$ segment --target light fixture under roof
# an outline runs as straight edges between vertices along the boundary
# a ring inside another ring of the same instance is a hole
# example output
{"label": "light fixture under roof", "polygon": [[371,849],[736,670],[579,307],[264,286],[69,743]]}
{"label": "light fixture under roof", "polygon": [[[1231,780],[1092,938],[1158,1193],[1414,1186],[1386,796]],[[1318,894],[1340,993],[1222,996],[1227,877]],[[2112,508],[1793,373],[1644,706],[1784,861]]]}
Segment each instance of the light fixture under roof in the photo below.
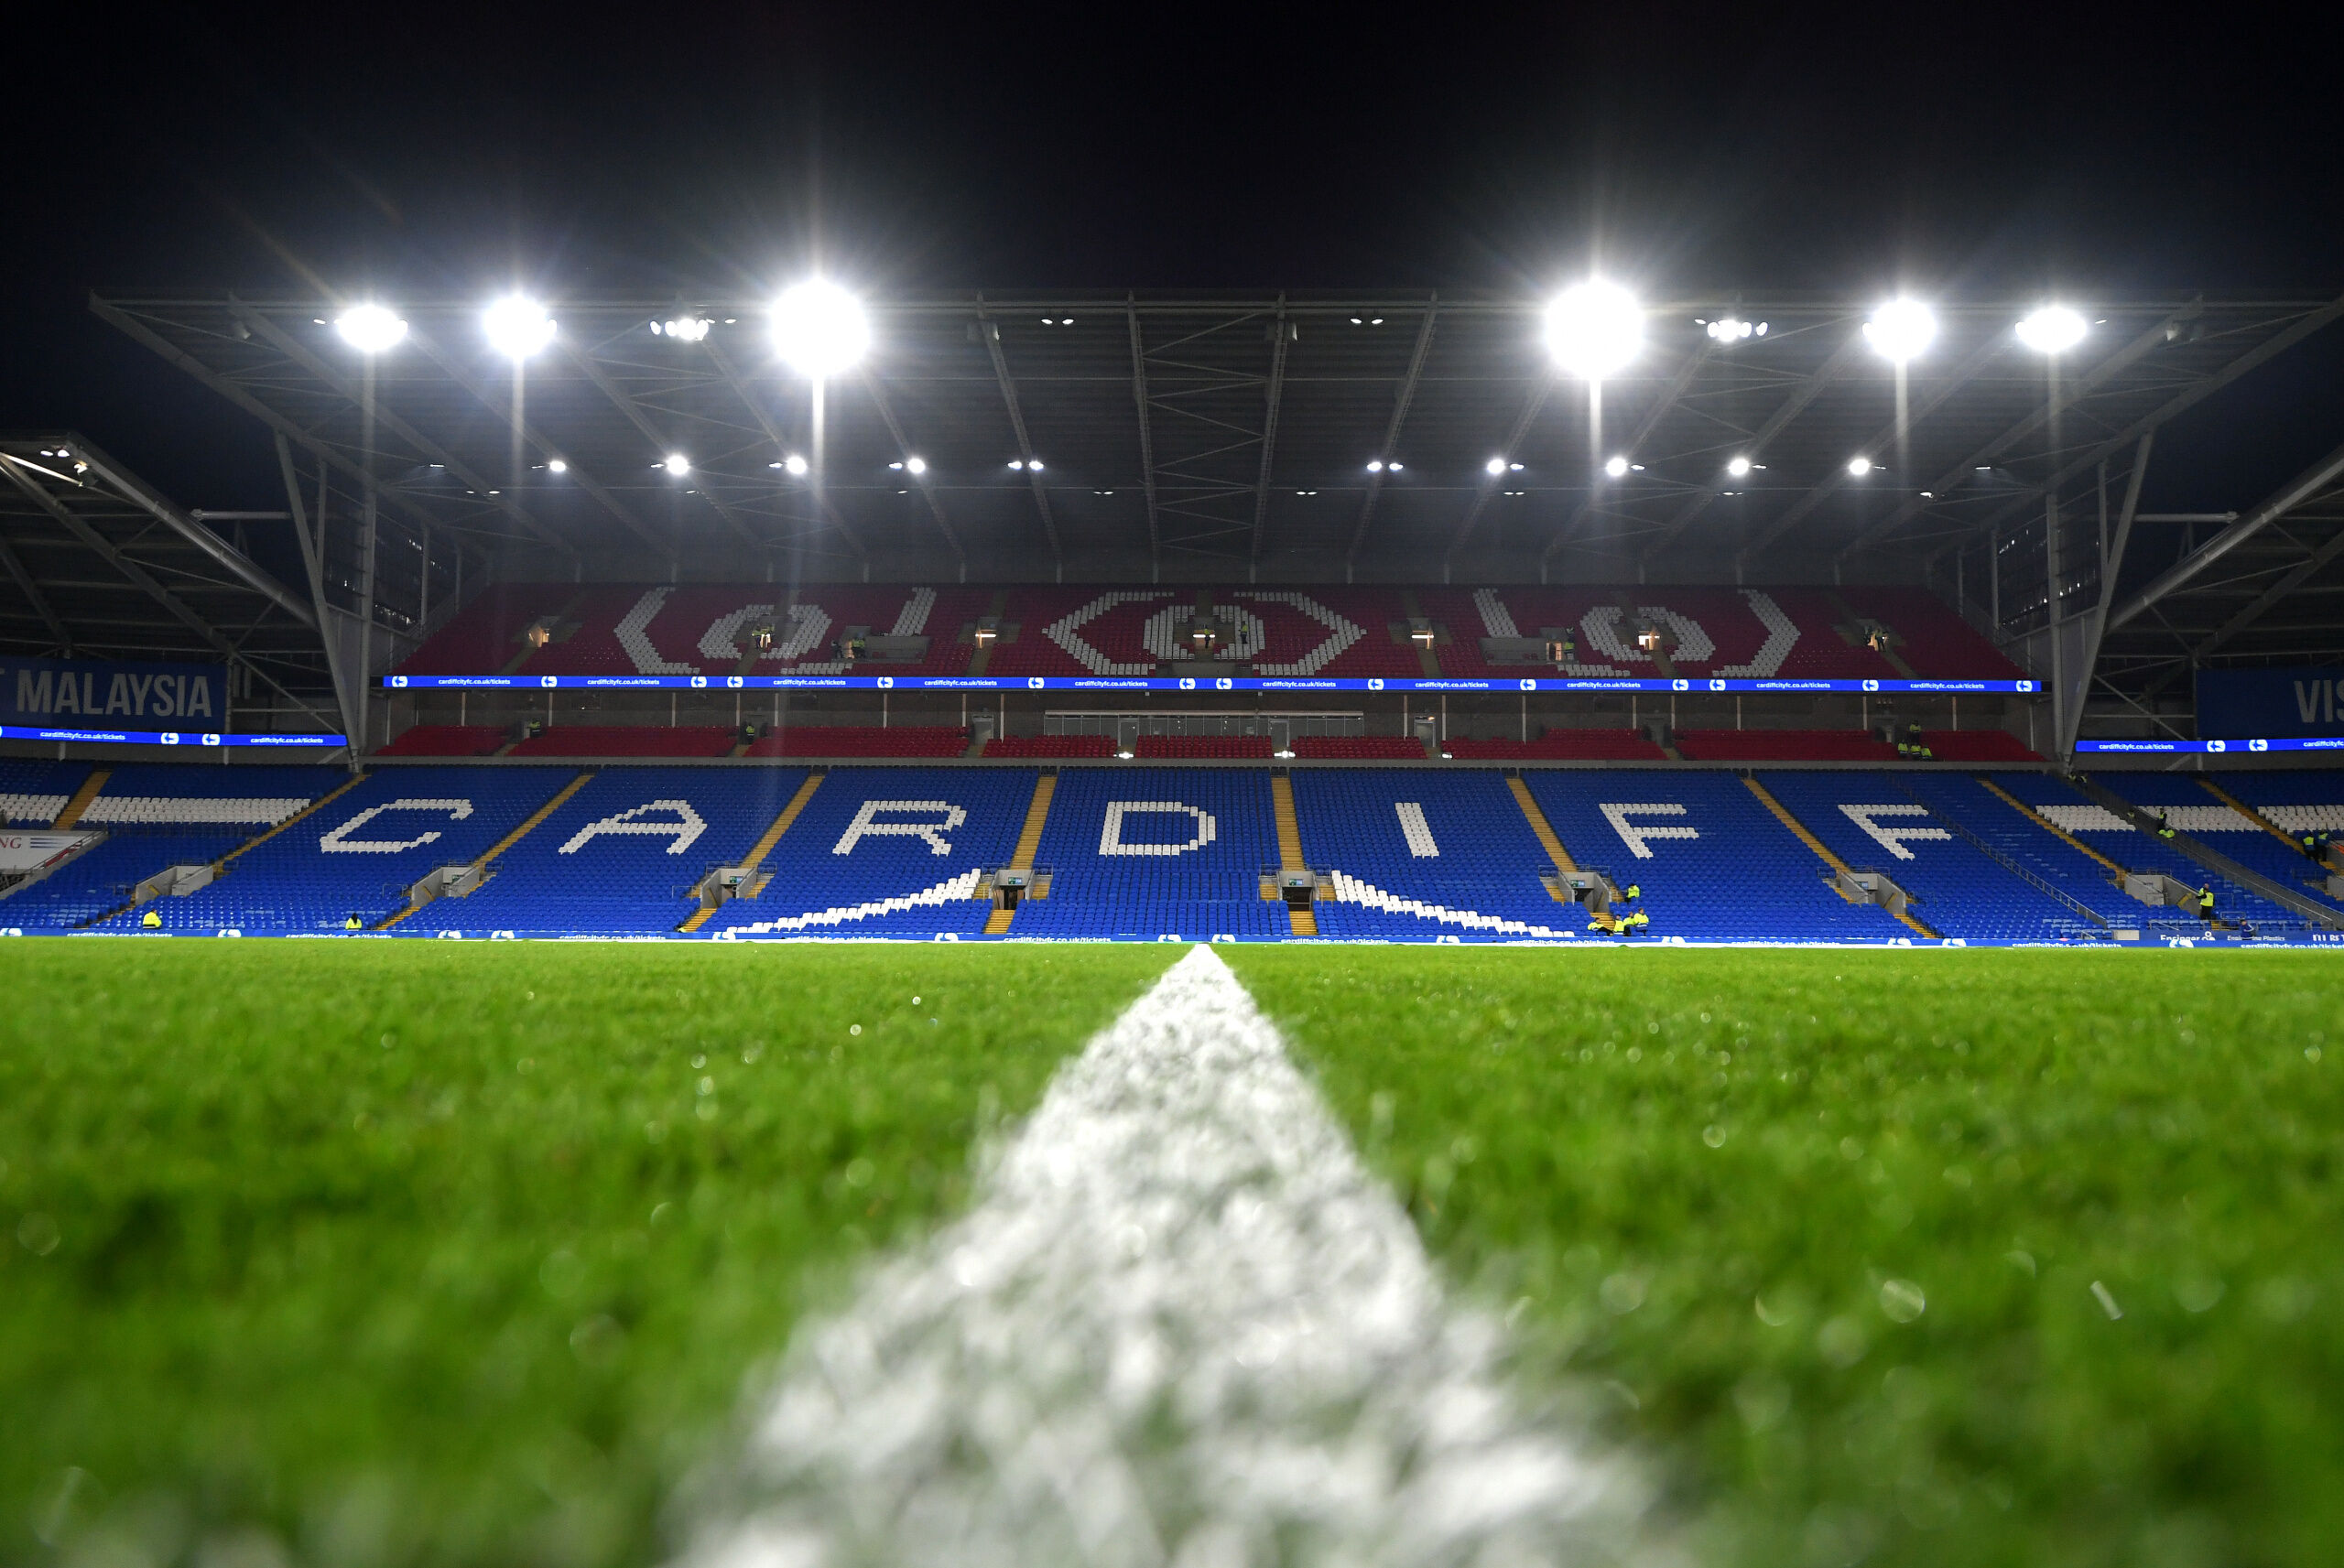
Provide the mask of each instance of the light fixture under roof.
{"label": "light fixture under roof", "polygon": [[712,325],[711,319],[686,313],[664,322],[652,322],[652,330],[657,334],[689,342],[699,342],[708,336]]}
{"label": "light fixture under roof", "polygon": [[1876,351],[1894,363],[1903,364],[1925,352],[1937,333],[1937,321],[1933,310],[1926,303],[1901,297],[1879,307],[1862,327],[1864,336]]}
{"label": "light fixture under roof", "polygon": [[385,351],[405,339],[408,324],[387,308],[378,304],[365,303],[352,308],[334,319],[335,330],[348,345],[363,353],[371,354]]}
{"label": "light fixture under roof", "polygon": [[928,467],[924,460],[917,456],[910,456],[905,460],[904,467],[906,470],[915,475],[924,474]]}
{"label": "light fixture under roof", "polygon": [[670,475],[680,477],[690,472],[691,464],[688,457],[680,452],[667,454],[661,465]]}
{"label": "light fixture under roof", "polygon": [[1641,350],[1644,330],[1642,307],[1628,289],[1597,277],[1565,289],[1550,305],[1546,312],[1545,337],[1549,352],[1564,371],[1590,381],[1599,381],[1629,364]]}
{"label": "light fixture under roof", "polygon": [[1749,458],[1743,455],[1736,455],[1727,462],[1726,470],[1728,474],[1737,479],[1748,475],[1752,470],[1753,465]]}
{"label": "light fixture under roof", "polygon": [[547,465],[548,470],[555,474],[567,473],[569,466],[565,460],[557,457],[549,460]]}
{"label": "light fixture under roof", "polygon": [[792,453],[786,456],[781,465],[791,476],[803,476],[810,470],[808,460],[800,454]]}
{"label": "light fixture under roof", "polygon": [[772,340],[781,358],[802,375],[819,381],[844,371],[859,362],[869,348],[869,326],[860,301],[847,290],[826,279],[815,278],[793,286],[777,298],[772,313]]}
{"label": "light fixture under roof", "polygon": [[1507,470],[1507,463],[1505,458],[1493,456],[1487,460],[1484,465],[1485,471],[1492,477],[1503,476]]}
{"label": "light fixture under roof", "polygon": [[2077,346],[2088,333],[2088,325],[2078,312],[2062,306],[2051,305],[2035,309],[2017,324],[2016,332],[2021,341],[2034,351],[2047,354],[2062,353]]}
{"label": "light fixture under roof", "polygon": [[1603,466],[1604,471],[1608,476],[1615,479],[1624,477],[1630,470],[1630,463],[1624,455],[1615,455],[1608,460]]}
{"label": "light fixture under roof", "polygon": [[483,330],[492,347],[517,362],[528,359],[551,342],[558,326],[541,305],[517,293],[499,299],[485,309],[483,318]]}
{"label": "light fixture under roof", "polygon": [[1847,471],[1853,477],[1861,478],[1873,471],[1875,465],[1868,456],[1859,455],[1850,459],[1847,464]]}

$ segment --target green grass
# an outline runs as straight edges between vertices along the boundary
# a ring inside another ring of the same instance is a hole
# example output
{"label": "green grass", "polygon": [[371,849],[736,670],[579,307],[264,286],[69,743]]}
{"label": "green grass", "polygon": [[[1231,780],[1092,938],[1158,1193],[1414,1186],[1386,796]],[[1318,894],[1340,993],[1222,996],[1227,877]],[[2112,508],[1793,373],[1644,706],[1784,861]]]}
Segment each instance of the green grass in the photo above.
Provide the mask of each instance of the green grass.
{"label": "green grass", "polygon": [[1453,1279],[1516,1312],[1536,1357],[1562,1364],[1608,1394],[1610,1427],[1648,1454],[1669,1486],[1669,1514],[1704,1561],[1752,1564],[2328,1564],[2344,1540],[2344,969],[2331,954],[1604,952],[1285,947],[1232,954],[1237,970],[1295,1041],[1372,1161],[1397,1184]]}
{"label": "green grass", "polygon": [[[657,1561],[662,1505],[698,1462],[734,1442],[742,1390],[808,1303],[835,1296],[863,1253],[915,1235],[964,1202],[971,1139],[1032,1103],[1055,1064],[1138,991],[1177,949],[23,941],[0,946],[0,1562],[192,1563],[269,1537],[303,1563],[593,1564]],[[1534,1365],[1577,1379],[1667,1484],[1666,1514],[1705,1563],[1819,1568],[1848,1563],[2184,1567],[2326,1563],[2344,1532],[2344,1110],[2338,957],[2306,953],[1760,952],[1256,947],[1227,951],[1464,1290],[1513,1311]]]}
{"label": "green grass", "polygon": [[305,1562],[596,1564],[657,1561],[660,1505],[695,1463],[732,1437],[745,1376],[781,1346],[808,1296],[842,1288],[853,1260],[963,1201],[970,1140],[993,1118],[1027,1108],[1061,1055],[1136,995],[1174,950],[26,941],[0,950],[0,1563],[63,1561],[38,1538],[66,1542],[75,1561],[162,1563],[277,1547]]}

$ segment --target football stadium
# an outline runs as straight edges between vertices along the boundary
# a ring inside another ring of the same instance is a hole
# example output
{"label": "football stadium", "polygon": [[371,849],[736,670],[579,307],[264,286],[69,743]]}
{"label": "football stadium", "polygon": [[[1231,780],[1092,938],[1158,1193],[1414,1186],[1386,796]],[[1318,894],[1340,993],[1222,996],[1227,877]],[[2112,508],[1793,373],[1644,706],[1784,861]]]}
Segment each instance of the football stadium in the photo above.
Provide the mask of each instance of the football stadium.
{"label": "football stadium", "polygon": [[87,306],[115,341],[244,428],[277,481],[263,503],[208,511],[71,428],[0,438],[0,1561],[62,1564],[2314,1564],[2344,1540],[2340,971],[2344,944],[2344,447],[2215,511],[2159,510],[2160,442],[2198,417],[2262,418],[2268,378],[2344,313],[2320,295],[1668,297],[1590,273],[1551,290],[885,292],[809,273],[772,295],[97,290]]}

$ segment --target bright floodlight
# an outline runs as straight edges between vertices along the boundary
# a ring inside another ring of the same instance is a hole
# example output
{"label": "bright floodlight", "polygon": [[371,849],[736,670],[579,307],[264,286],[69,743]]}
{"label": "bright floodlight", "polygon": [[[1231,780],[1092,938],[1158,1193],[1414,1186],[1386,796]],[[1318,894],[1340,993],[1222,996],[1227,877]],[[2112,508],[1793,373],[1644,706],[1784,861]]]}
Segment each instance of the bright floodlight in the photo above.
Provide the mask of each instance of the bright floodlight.
{"label": "bright floodlight", "polygon": [[[695,342],[704,341],[713,324],[710,319],[688,313],[664,322],[665,336],[687,341]],[[660,331],[663,324],[656,321],[653,325],[655,333]]]}
{"label": "bright floodlight", "polygon": [[1726,469],[1729,475],[1735,478],[1741,478],[1750,474],[1753,467],[1752,461],[1747,456],[1738,455],[1729,460]]}
{"label": "bright floodlight", "polygon": [[1366,465],[1367,470],[1371,472],[1382,472],[1386,465],[1380,460],[1370,460]]}
{"label": "bright floodlight", "polygon": [[336,330],[344,341],[362,353],[371,354],[387,351],[404,339],[407,331],[407,323],[382,306],[374,304],[361,304],[343,313],[335,321]]}
{"label": "bright floodlight", "polygon": [[2016,330],[2020,341],[2032,350],[2047,354],[2056,354],[2073,348],[2086,336],[2088,329],[2084,319],[2075,310],[2061,306],[2046,306],[2035,310],[2018,323]]}
{"label": "bright floodlight", "polygon": [[1484,467],[1487,473],[1493,477],[1501,476],[1507,471],[1507,462],[1503,457],[1492,457],[1485,463]]}
{"label": "bright floodlight", "polygon": [[517,294],[496,301],[483,312],[483,328],[492,348],[517,362],[527,359],[551,342],[557,325],[539,304]]}
{"label": "bright floodlight", "polygon": [[691,466],[689,459],[684,453],[670,453],[664,460],[662,466],[672,475],[680,477],[689,473]]}
{"label": "bright floodlight", "polygon": [[1567,288],[1548,308],[1546,319],[1546,344],[1558,365],[1567,373],[1596,382],[1629,364],[1640,351],[1643,336],[1643,311],[1633,296],[1619,286],[1598,278]]}
{"label": "bright floodlight", "polygon": [[924,460],[917,456],[910,456],[905,461],[905,469],[913,475],[924,474],[928,468]]}
{"label": "bright floodlight", "polygon": [[825,280],[814,279],[792,287],[776,302],[772,318],[773,341],[781,357],[801,374],[819,381],[851,367],[862,358],[869,344],[869,328],[860,302],[844,289]]}
{"label": "bright floodlight", "polygon": [[1616,479],[1624,477],[1630,470],[1630,463],[1624,455],[1615,455],[1608,460],[1603,466],[1603,471],[1610,477]]}
{"label": "bright floodlight", "polygon": [[787,472],[794,476],[803,476],[808,472],[809,465],[806,458],[798,454],[789,454],[784,460],[783,466]]}
{"label": "bright floodlight", "polygon": [[559,458],[554,458],[549,460],[547,466],[549,471],[557,474],[565,473],[568,470],[567,461]]}
{"label": "bright floodlight", "polygon": [[1874,468],[1872,461],[1866,456],[1859,455],[1850,460],[1847,465],[1847,470],[1851,476],[1861,478],[1869,474]]}
{"label": "bright floodlight", "polygon": [[1934,312],[1925,303],[1900,297],[1878,308],[1862,328],[1865,337],[1883,357],[1899,365],[1920,355],[1932,343],[1938,329]]}

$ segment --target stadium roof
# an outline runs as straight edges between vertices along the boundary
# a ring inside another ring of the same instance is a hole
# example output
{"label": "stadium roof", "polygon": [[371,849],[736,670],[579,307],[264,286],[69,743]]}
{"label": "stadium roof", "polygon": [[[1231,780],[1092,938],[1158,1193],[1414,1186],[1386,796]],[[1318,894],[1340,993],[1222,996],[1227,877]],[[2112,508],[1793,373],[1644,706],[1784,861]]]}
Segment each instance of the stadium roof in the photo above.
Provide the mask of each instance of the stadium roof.
{"label": "stadium roof", "polygon": [[[1925,557],[2040,506],[2046,485],[2088,486],[2100,462],[2344,313],[2344,299],[2137,299],[2091,308],[2089,335],[2055,365],[2016,341],[2024,302],[1939,303],[1939,338],[1899,379],[1861,332],[1870,302],[1792,298],[1666,302],[1650,308],[1645,351],[1601,388],[1601,437],[1592,438],[1586,384],[1556,375],[1540,341],[1537,300],[1416,295],[1145,295],[1074,293],[875,299],[870,358],[829,388],[823,495],[779,464],[812,450],[810,386],[775,360],[763,300],[722,297],[548,301],[559,333],[527,366],[516,424],[514,372],[483,340],[480,300],[394,303],[410,335],[373,362],[374,444],[387,505],[478,538],[567,553],[808,550],[824,572],[854,573],[874,557],[1004,575],[1199,574],[1255,568],[1285,578],[1452,566],[1460,577],[1603,577],[1692,559],[1781,571],[1785,563]],[[367,362],[327,324],[345,307],[319,299],[105,294],[96,311],[352,480],[367,468]],[[1767,330],[1721,343],[1702,324],[1731,314]],[[699,341],[653,330],[680,314],[713,323]],[[1639,465],[1616,481],[1599,470],[1614,454]],[[676,453],[690,463],[680,479],[659,466]],[[924,476],[890,468],[917,455]]]}

